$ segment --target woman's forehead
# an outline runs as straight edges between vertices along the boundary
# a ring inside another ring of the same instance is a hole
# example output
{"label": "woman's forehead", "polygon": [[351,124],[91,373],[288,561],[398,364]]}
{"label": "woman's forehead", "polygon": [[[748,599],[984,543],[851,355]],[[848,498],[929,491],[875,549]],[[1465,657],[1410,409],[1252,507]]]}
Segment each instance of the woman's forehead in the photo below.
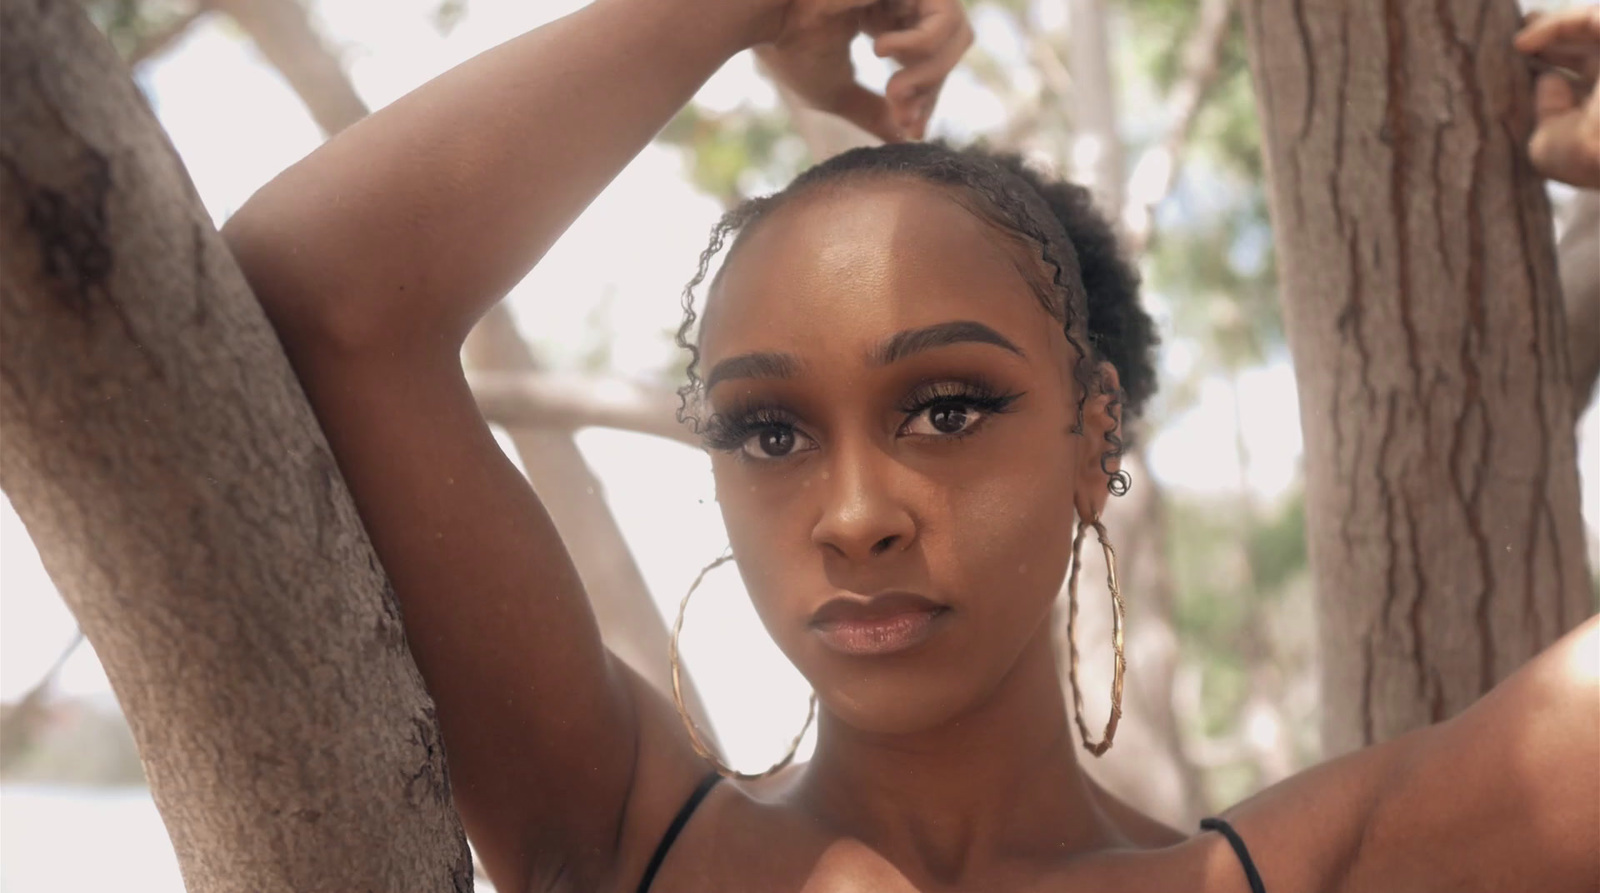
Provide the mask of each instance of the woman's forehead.
{"label": "woman's forehead", "polygon": [[1022,253],[940,187],[897,178],[860,182],[797,197],[749,232],[729,258],[708,300],[700,344],[706,356],[777,347],[780,342],[831,335],[840,339],[872,341],[883,334],[960,319],[981,321],[1015,339],[1032,337],[1038,344],[1053,327],[1021,271]]}

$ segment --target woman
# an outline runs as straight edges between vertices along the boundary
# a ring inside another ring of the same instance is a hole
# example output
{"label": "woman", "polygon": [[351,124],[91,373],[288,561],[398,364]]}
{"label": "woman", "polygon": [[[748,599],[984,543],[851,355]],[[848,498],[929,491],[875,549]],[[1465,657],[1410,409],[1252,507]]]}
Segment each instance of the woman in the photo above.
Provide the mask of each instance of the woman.
{"label": "woman", "polygon": [[[458,809],[497,889],[596,891],[1245,891],[1591,889],[1596,870],[1596,684],[1577,670],[1594,630],[1563,640],[1459,718],[1305,772],[1229,811],[1219,833],[1184,834],[1143,817],[1090,784],[1080,769],[1045,619],[1067,572],[1070,543],[1097,519],[1117,481],[1120,419],[1151,390],[1150,328],[1108,231],[1075,189],[1022,174],[1014,163],[903,140],[920,138],[941,84],[972,38],[957,0],[601,0],[469,61],[350,129],[265,187],[224,230],[304,384],[403,605],[408,640],[438,706]],[[739,235],[708,295],[685,413],[703,422],[734,555],[765,626],[818,693],[819,739],[811,762],[721,784],[672,705],[605,652],[574,568],[537,497],[495,444],[462,377],[457,351],[473,322],[521,278],[605,184],[733,53],[755,45],[786,84],[817,107],[847,116],[895,145],[853,153],[807,175],[780,198],[744,207],[715,236]],[[846,46],[859,29],[902,66],[881,98],[855,85]]]}

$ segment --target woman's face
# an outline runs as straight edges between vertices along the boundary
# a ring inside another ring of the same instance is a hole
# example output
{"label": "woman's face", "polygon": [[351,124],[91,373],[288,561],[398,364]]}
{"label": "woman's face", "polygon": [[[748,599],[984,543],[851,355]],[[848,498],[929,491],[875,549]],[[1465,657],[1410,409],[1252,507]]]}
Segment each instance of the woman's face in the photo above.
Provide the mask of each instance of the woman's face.
{"label": "woman's face", "polygon": [[[1076,352],[1018,272],[1024,255],[937,188],[910,180],[886,179],[801,196],[759,224],[730,258],[709,302],[700,339],[714,433],[735,449],[711,453],[719,500],[744,580],[765,627],[834,714],[866,732],[905,733],[937,725],[979,704],[998,685],[1047,616],[1064,577],[1078,490],[1106,481],[1099,467],[1105,416],[1098,400],[1085,409],[1085,435],[1071,433],[1077,418]],[[812,621],[819,608],[836,597],[863,599],[891,591],[915,594],[943,606],[912,647],[868,656],[843,648]]]}

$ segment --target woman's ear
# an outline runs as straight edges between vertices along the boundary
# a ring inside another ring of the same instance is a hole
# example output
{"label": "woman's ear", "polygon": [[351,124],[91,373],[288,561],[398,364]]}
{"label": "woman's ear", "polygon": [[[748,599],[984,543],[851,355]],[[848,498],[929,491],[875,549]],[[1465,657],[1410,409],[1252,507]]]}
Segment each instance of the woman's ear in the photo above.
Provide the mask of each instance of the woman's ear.
{"label": "woman's ear", "polygon": [[1090,390],[1083,404],[1082,427],[1083,448],[1080,454],[1075,499],[1075,507],[1080,519],[1086,522],[1100,517],[1111,493],[1111,477],[1120,469],[1123,435],[1121,424],[1122,411],[1120,381],[1115,367],[1107,362],[1100,362],[1088,385]]}

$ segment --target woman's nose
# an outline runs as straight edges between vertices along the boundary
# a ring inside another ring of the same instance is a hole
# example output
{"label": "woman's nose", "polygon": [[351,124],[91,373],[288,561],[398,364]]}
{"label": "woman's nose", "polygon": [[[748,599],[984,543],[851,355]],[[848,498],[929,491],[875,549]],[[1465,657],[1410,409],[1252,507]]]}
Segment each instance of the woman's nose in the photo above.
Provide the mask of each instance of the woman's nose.
{"label": "woman's nose", "polygon": [[915,535],[915,523],[905,503],[896,495],[894,462],[880,451],[869,448],[840,451],[820,473],[823,496],[822,510],[812,534],[813,543],[851,560],[864,561],[896,549],[903,549]]}

